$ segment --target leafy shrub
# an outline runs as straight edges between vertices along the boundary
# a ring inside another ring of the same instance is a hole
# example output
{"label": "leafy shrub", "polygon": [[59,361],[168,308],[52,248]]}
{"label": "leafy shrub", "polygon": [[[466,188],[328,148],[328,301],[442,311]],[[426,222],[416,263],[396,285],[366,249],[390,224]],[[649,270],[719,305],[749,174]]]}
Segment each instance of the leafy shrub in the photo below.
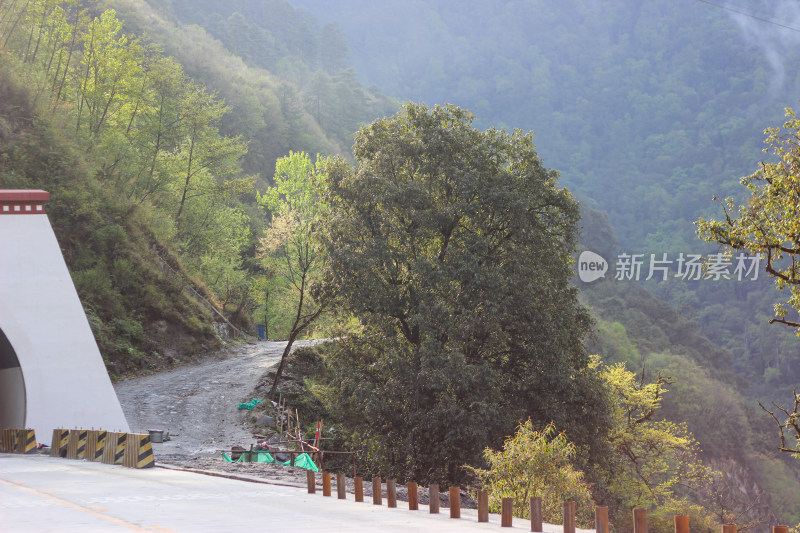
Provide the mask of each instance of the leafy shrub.
{"label": "leafy shrub", "polygon": [[576,522],[583,527],[590,527],[593,515],[593,505],[589,489],[585,481],[583,472],[574,468],[571,461],[575,454],[575,445],[568,441],[565,432],[557,433],[554,424],[549,424],[542,430],[535,430],[532,420],[528,420],[518,426],[516,434],[505,441],[502,451],[495,451],[488,448],[484,451],[484,457],[489,466],[488,470],[467,467],[475,473],[489,492],[489,504],[491,512],[500,512],[502,497],[514,497],[514,516],[530,518],[529,497],[542,497],[543,520],[553,523],[562,522],[564,500],[576,501]]}

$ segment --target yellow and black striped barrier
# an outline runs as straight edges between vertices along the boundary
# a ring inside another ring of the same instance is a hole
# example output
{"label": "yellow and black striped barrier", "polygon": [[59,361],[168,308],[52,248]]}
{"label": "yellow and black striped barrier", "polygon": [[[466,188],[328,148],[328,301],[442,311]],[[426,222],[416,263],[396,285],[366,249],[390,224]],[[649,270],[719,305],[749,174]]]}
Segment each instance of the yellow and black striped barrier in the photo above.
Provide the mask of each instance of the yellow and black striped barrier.
{"label": "yellow and black striped barrier", "polygon": [[149,434],[128,434],[123,461],[123,466],[130,468],[135,468],[140,469],[154,467],[155,463],[152,447]]}
{"label": "yellow and black striped barrier", "polygon": [[107,438],[107,432],[102,430],[88,430],[86,453],[86,459],[90,461],[97,462],[101,461],[106,444]]}
{"label": "yellow and black striped barrier", "polygon": [[79,430],[70,430],[68,442],[67,457],[69,459],[85,459],[86,455],[87,434],[88,434],[87,430]]}
{"label": "yellow and black striped barrier", "polygon": [[106,464],[122,464],[123,462],[127,438],[127,433],[112,432],[108,432],[102,458],[102,462]]}
{"label": "yellow and black striped barrier", "polygon": [[53,457],[66,457],[69,438],[69,429],[54,429],[51,443],[50,456]]}
{"label": "yellow and black striped barrier", "polygon": [[14,429],[3,429],[0,439],[0,452],[7,453],[16,453],[16,433]]}
{"label": "yellow and black striped barrier", "polygon": [[7,453],[17,453],[21,454],[30,453],[36,453],[37,446],[34,429],[21,429],[7,428],[2,430],[0,438],[0,451]]}
{"label": "yellow and black striped barrier", "polygon": [[17,431],[17,453],[25,454],[36,453],[37,449],[37,445],[35,433],[35,430],[31,429],[21,429]]}

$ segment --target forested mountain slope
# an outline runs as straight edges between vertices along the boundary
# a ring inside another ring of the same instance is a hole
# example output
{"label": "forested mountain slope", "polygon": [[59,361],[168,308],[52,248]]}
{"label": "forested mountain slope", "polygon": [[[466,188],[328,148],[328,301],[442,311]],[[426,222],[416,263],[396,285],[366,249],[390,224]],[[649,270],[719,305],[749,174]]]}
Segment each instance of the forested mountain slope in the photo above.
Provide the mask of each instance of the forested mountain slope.
{"label": "forested mountain slope", "polygon": [[[114,376],[167,365],[210,348],[236,328],[251,329],[253,311],[266,305],[257,290],[267,275],[255,250],[271,214],[257,205],[256,194],[270,183],[276,159],[294,149],[317,153],[348,153],[350,141],[344,132],[395,106],[380,95],[363,89],[348,72],[313,93],[322,101],[338,101],[344,91],[352,97],[344,119],[340,114],[325,122],[329,110],[301,92],[293,68],[315,79],[330,72],[298,61],[290,48],[282,47],[274,57],[291,71],[283,76],[247,65],[198,26],[183,27],[141,2],[48,2],[0,2],[0,106],[0,188],[42,188],[52,192],[50,215],[108,368]],[[290,21],[295,12],[289,5],[282,13]],[[319,121],[308,110],[320,110]],[[281,310],[267,309],[268,313],[280,315]]]}
{"label": "forested mountain slope", "polygon": [[[561,171],[562,181],[588,206],[606,212],[619,243],[606,258],[611,262],[617,253],[645,254],[645,270],[651,253],[675,260],[679,254],[707,254],[717,252],[695,238],[693,222],[701,216],[720,215],[720,206],[711,199],[744,194],[738,179],[755,171],[763,157],[764,128],[781,125],[784,107],[796,105],[800,96],[799,14],[794,2],[733,2],[725,5],[697,0],[613,2],[478,2],[435,1],[295,0],[327,23],[339,23],[346,34],[353,62],[364,81],[396,97],[430,103],[450,102],[473,110],[480,124],[535,130],[538,149],[546,164]],[[760,283],[673,282],[661,283],[652,280],[644,285],[702,324],[705,335],[732,353],[731,368],[749,384],[747,394],[756,396],[778,387],[787,394],[800,378],[800,349],[793,331],[765,325],[779,296]],[[583,242],[590,250],[603,245],[590,239]]]}
{"label": "forested mountain slope", "polygon": [[[472,109],[481,124],[535,130],[537,146],[546,164],[561,171],[562,182],[578,194],[584,204],[606,213],[617,242],[603,231],[602,215],[584,211],[584,246],[613,260],[618,253],[670,255],[715,253],[695,237],[693,222],[700,216],[720,214],[712,198],[743,194],[737,179],[758,169],[765,128],[782,123],[783,107],[794,106],[800,96],[798,43],[798,12],[791,2],[706,3],[695,0],[632,2],[519,2],[391,1],[376,3],[358,0],[295,0],[327,23],[338,23],[345,32],[354,65],[365,82],[399,98],[436,103],[449,102]],[[771,431],[752,397],[768,401],[787,397],[800,378],[800,346],[792,330],[767,323],[778,296],[763,275],[758,282],[691,282],[678,279],[642,283],[643,287],[667,300],[669,305],[627,281],[581,285],[599,323],[597,350],[608,360],[626,360],[633,368],[670,369],[682,398],[667,398],[671,416],[687,420],[705,450],[714,457],[736,457],[752,472],[773,472],[759,478],[774,496],[798,485],[792,475],[778,481],[785,469],[761,444]],[[713,421],[718,397],[734,403],[726,424],[751,437],[728,449]],[[715,394],[695,394],[691,391],[716,390]],[[607,277],[615,275],[613,262]]]}

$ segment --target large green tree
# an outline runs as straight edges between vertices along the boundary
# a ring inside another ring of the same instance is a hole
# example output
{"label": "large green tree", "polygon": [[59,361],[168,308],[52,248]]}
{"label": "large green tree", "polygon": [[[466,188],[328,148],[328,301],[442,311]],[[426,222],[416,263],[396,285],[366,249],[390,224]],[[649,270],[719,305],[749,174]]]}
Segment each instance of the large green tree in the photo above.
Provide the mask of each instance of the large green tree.
{"label": "large green tree", "polygon": [[583,341],[592,324],[588,313],[578,302],[576,289],[569,284],[577,234],[578,205],[568,190],[558,187],[557,173],[544,167],[535,150],[531,133],[473,129],[473,115],[457,107],[408,104],[395,116],[378,120],[358,131],[354,148],[357,167],[338,157],[326,162],[328,213],[322,236],[328,255],[326,288],[339,294],[341,306],[362,319],[363,331],[343,341],[328,361],[333,372],[330,383],[347,423],[370,445],[371,468],[418,479],[457,479],[464,475],[462,464],[479,464],[483,448],[500,445],[518,423],[528,418],[543,426],[552,420],[587,448],[605,428],[602,401],[593,406],[598,382],[588,367]]}

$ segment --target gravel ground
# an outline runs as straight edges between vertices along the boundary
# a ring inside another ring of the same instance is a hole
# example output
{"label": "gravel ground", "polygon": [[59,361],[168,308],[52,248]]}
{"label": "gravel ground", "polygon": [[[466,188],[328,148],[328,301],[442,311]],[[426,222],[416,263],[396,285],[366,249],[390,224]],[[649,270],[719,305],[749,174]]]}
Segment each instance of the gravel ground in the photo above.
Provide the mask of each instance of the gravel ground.
{"label": "gravel ground", "polygon": [[[153,444],[156,465],[193,470],[224,476],[231,475],[244,479],[267,480],[277,483],[306,486],[307,481],[305,469],[260,463],[230,463],[221,458],[221,451],[237,446],[247,449],[258,442],[246,421],[247,415],[238,409],[238,404],[251,400],[255,389],[263,383],[268,370],[278,363],[286,343],[277,341],[261,341],[229,348],[198,362],[155,374],[119,381],[114,387],[132,432],[145,433],[151,430],[169,431],[170,440]],[[407,501],[407,488],[399,483],[397,489],[398,500]],[[475,507],[474,500],[462,492],[462,508]],[[428,489],[419,487],[419,503],[428,504]],[[365,497],[372,497],[372,483],[364,479]],[[441,506],[448,507],[449,495],[445,492],[440,494]],[[312,344],[316,341],[295,341],[293,348]],[[354,492],[353,478],[347,477],[348,492]],[[317,482],[321,487],[321,476],[317,474]],[[385,483],[382,492],[386,496]]]}
{"label": "gravel ground", "polygon": [[[129,379],[116,383],[114,387],[132,432],[146,433],[151,430],[169,431],[170,441],[153,444],[156,463],[179,467],[228,472],[239,472],[287,481],[305,481],[305,471],[266,464],[231,464],[221,458],[221,450],[229,450],[236,445],[248,449],[256,440],[242,413],[238,408],[239,403],[249,401],[256,387],[261,384],[268,369],[278,363],[286,342],[262,341],[229,348],[196,363],[151,375]],[[293,347],[304,346],[314,341],[296,341]]]}

